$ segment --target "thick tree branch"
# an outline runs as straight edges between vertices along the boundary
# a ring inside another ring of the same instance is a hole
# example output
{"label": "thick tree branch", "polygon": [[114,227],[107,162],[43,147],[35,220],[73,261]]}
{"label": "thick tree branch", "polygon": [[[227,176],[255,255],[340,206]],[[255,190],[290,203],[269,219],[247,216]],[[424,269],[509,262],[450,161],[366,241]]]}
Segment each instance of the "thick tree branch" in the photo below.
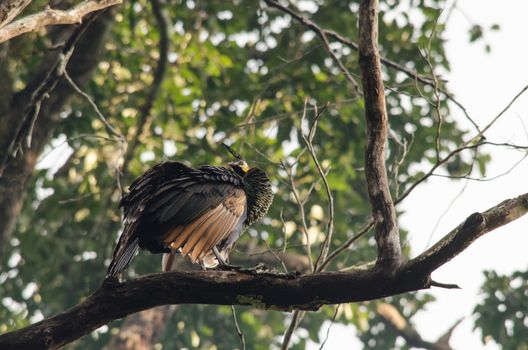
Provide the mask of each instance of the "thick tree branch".
{"label": "thick tree branch", "polygon": [[98,11],[114,5],[122,3],[122,0],[87,0],[75,6],[68,10],[60,10],[48,8],[40,12],[27,16],[0,28],[0,43],[4,42],[23,33],[37,31],[49,25],[70,24],[81,23],[83,17],[90,13]]}
{"label": "thick tree branch", "polygon": [[428,251],[404,265],[390,277],[382,269],[363,270],[359,269],[343,272],[309,274],[300,276],[269,273],[258,274],[224,271],[175,272],[150,275],[122,283],[107,282],[81,303],[62,313],[22,329],[0,336],[0,349],[34,349],[59,347],[74,340],[115,319],[156,306],[168,304],[199,304],[244,305],[260,308],[287,310],[295,309],[314,310],[325,304],[335,304],[370,300],[431,287],[430,273],[436,268],[449,261],[479,237],[495,228],[502,226],[528,213],[528,193],[513,199],[507,200],[484,212],[471,215],[467,220]]}
{"label": "thick tree branch", "polygon": [[16,133],[11,132],[9,136],[6,140],[2,140],[2,147],[8,151],[0,150],[0,178],[2,178],[4,171],[8,165],[10,157],[14,158],[24,149],[23,142],[26,139],[26,149],[31,149],[34,128],[43,103],[50,95],[62,78],[72,56],[77,42],[101,12],[97,12],[90,15],[84,23],[76,28],[65,42],[60,52],[49,59],[54,62],[43,72],[42,76],[38,76],[32,84],[17,94],[14,98],[13,109],[12,113],[21,112],[23,116],[15,127]]}
{"label": "thick tree branch", "polygon": [[378,38],[378,0],[361,0],[360,5],[359,30],[359,59],[365,104],[365,111],[367,123],[367,142],[365,156],[365,173],[375,226],[375,236],[378,248],[378,257],[377,264],[389,273],[397,269],[401,264],[403,260],[394,204],[390,193],[385,162],[385,148],[388,130],[388,123],[385,102],[384,87],[381,72],[379,52],[377,44]]}
{"label": "thick tree branch", "polygon": [[471,215],[460,225],[445,236],[442,239],[429,249],[409,262],[406,267],[408,273],[429,274],[462,252],[479,237],[495,229],[515,220],[528,212],[528,192],[515,198],[506,200],[499,204],[481,213],[475,213]]}
{"label": "thick tree branch", "polygon": [[312,275],[295,276],[272,274],[250,274],[227,271],[197,271],[193,272],[174,272],[150,275],[119,284],[105,283],[94,293],[79,304],[60,314],[20,330],[0,336],[0,349],[39,349],[59,347],[76,339],[113,320],[138,311],[164,304],[191,304],[247,305],[253,307],[283,310],[290,310],[294,308],[305,310],[314,310],[325,304],[370,300],[427,287],[427,278],[422,279],[414,278],[407,280],[391,278],[377,271],[358,271],[351,273],[323,273]]}
{"label": "thick tree branch", "polygon": [[[119,333],[113,335],[109,342],[105,345],[104,350],[147,350],[158,341],[159,337],[165,330],[166,322],[177,309],[177,306],[171,306],[167,305],[146,310],[127,316],[125,320],[119,329]],[[270,250],[262,250],[262,246],[259,253],[256,251],[257,247],[252,248],[244,247],[240,247],[236,250],[244,251],[239,254],[233,254],[229,259],[235,264],[239,264],[243,266],[253,266],[260,263],[280,269],[282,263],[291,271],[299,271],[303,273],[307,273],[311,271],[307,257],[303,255],[293,253],[273,252]],[[181,270],[199,270],[198,266],[190,263],[187,259],[179,257],[173,261],[172,271]]]}
{"label": "thick tree branch", "polygon": [[31,0],[3,0],[0,4],[0,28],[1,28],[8,24],[16,18],[31,2]]}

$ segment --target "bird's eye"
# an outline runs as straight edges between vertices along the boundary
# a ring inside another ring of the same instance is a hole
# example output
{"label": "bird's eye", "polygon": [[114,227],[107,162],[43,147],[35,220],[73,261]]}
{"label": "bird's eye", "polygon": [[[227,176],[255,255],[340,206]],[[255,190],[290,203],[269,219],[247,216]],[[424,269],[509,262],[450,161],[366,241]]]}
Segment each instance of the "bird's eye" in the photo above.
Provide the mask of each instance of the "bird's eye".
{"label": "bird's eye", "polygon": [[238,162],[238,164],[240,167],[244,172],[248,172],[249,171],[249,167],[247,163],[244,161],[242,160]]}

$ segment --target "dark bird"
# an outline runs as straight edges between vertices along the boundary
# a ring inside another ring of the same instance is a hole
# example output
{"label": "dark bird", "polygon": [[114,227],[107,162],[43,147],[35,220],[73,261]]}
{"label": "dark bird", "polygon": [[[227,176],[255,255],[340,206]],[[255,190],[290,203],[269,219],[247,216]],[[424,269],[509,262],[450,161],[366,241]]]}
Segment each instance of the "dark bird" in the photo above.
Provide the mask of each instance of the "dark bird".
{"label": "dark bird", "polygon": [[125,269],[140,248],[148,250],[152,253],[170,253],[168,262],[164,261],[164,270],[169,270],[174,254],[178,253],[184,256],[188,256],[193,263],[198,263],[207,269],[219,265],[226,265],[230,250],[246,228],[262,218],[270,207],[273,197],[270,181],[265,172],[258,168],[250,168],[242,158],[228,146],[224,145],[235,156],[236,161],[228,163],[227,167],[203,165],[195,169],[178,162],[170,161],[156,165],[134,181],[129,188],[129,192],[121,199],[120,204],[124,212],[124,228],[113,254],[113,258],[108,270],[107,278],[115,278]]}

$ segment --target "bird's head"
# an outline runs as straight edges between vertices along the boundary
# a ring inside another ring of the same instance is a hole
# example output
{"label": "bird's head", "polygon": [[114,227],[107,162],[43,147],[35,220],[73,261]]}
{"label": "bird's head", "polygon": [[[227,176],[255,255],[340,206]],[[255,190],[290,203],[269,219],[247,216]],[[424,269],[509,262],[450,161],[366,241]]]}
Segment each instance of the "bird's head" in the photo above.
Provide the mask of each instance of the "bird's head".
{"label": "bird's head", "polygon": [[235,172],[241,176],[245,176],[246,174],[250,169],[250,168],[247,163],[243,160],[241,156],[229,146],[223,143],[221,144],[234,156],[236,160],[228,163],[228,164]]}

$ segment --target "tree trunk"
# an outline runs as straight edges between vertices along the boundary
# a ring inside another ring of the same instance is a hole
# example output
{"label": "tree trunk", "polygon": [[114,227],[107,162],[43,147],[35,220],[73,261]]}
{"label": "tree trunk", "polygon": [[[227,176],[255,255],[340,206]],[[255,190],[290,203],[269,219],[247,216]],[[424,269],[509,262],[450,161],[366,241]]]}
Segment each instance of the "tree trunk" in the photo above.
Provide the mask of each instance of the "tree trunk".
{"label": "tree trunk", "polygon": [[[31,141],[31,146],[13,158],[5,153],[16,136],[21,123],[25,118],[33,93],[43,83],[43,78],[50,69],[50,62],[54,62],[58,53],[53,51],[43,58],[41,66],[33,81],[29,82],[26,88],[13,96],[8,109],[5,114],[0,115],[0,158],[9,157],[4,171],[0,178],[0,257],[5,252],[10,238],[15,228],[17,218],[21,211],[26,193],[36,164],[39,156],[52,135],[53,130],[60,121],[59,114],[69,102],[74,92],[68,82],[61,78],[48,99],[44,100],[34,126]],[[111,13],[107,11],[96,19],[79,40],[67,66],[67,70],[72,79],[79,85],[86,83],[90,78],[98,62],[105,35],[111,21]],[[72,28],[67,28],[63,32],[70,33]],[[0,106],[6,108],[6,104]]]}

